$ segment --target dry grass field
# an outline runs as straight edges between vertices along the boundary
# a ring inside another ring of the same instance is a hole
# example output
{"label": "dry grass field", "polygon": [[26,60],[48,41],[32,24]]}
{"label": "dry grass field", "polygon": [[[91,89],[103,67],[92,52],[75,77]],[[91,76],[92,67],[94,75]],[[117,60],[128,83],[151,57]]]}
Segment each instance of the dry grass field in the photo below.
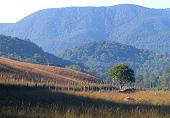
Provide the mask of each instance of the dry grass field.
{"label": "dry grass field", "polygon": [[24,84],[25,81],[25,84],[32,83],[54,85],[63,85],[72,83],[77,84],[82,84],[80,83],[87,84],[93,84],[99,80],[96,78],[87,74],[72,70],[67,68],[50,66],[44,65],[34,64],[16,61],[9,59],[1,57],[0,58],[0,78],[4,78],[2,79],[0,79],[0,82],[3,83],[8,83],[12,80],[13,80],[11,84],[14,83],[19,83]]}
{"label": "dry grass field", "polygon": [[92,98],[95,99],[101,99],[109,101],[111,101],[119,103],[123,103],[138,104],[144,104],[161,105],[169,105],[170,107],[170,91],[165,91],[161,90],[163,91],[153,90],[148,90],[144,91],[139,91],[131,93],[120,93],[102,92],[104,93],[100,92],[87,92],[83,91],[77,92],[78,91],[74,92],[68,92],[68,94],[79,96]]}
{"label": "dry grass field", "polygon": [[[113,93],[109,93],[75,92],[68,92],[70,93],[62,92],[53,92],[47,88],[37,87],[20,86],[12,85],[0,85],[0,117],[3,118],[170,118],[170,108],[169,97],[170,91],[145,91],[127,94]],[[146,100],[141,103],[132,101],[123,101],[128,96],[133,97],[133,99],[138,100]],[[154,97],[155,92],[161,96]]]}
{"label": "dry grass field", "polygon": [[[90,85],[94,86],[99,80],[92,76],[66,68],[56,67],[44,65],[33,64],[22,62],[15,61],[4,58],[0,58],[0,118],[170,118],[170,91],[160,91],[154,90],[138,91],[130,93],[105,92],[100,91],[96,92],[88,91],[56,91],[48,87],[54,85],[59,85],[64,86],[69,83],[73,87],[77,85],[70,83],[78,83],[76,84],[84,83],[84,85]],[[46,87],[41,85],[46,84]]]}

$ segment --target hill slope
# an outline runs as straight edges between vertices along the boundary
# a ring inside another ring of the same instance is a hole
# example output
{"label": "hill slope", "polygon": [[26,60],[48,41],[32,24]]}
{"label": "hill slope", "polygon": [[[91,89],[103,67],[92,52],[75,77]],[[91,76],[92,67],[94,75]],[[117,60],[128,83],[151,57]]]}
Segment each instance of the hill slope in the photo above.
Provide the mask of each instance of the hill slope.
{"label": "hill slope", "polygon": [[134,5],[117,5],[112,7],[79,7],[48,9],[42,10],[32,14],[26,17],[20,21],[14,24],[1,24],[0,33],[19,37],[23,39],[28,38],[40,46],[47,51],[57,53],[65,49],[75,47],[73,46],[79,45],[85,42],[88,42],[108,39],[109,40],[115,41],[120,43],[132,45],[140,48],[163,52],[170,52],[170,38],[169,40],[170,32],[170,9],[151,9],[138,6]]}
{"label": "hill slope", "polygon": [[77,63],[77,62],[82,63],[87,67],[88,67],[93,70],[96,70],[102,74],[100,75],[107,75],[108,70],[110,69],[113,64],[122,63],[124,63],[130,65],[136,72],[140,72],[143,75],[147,72],[151,74],[155,74],[157,75],[161,73],[168,67],[170,67],[170,56],[168,55],[157,54],[155,53],[136,48],[131,46],[125,45],[118,43],[106,41],[102,41],[98,42],[88,43],[87,44],[71,49],[69,49],[64,52],[60,54],[60,57],[71,61]]}
{"label": "hill slope", "polygon": [[18,60],[30,62],[36,63],[47,64],[51,64],[60,66],[64,66],[71,65],[72,63],[68,61],[64,60],[53,55],[45,52],[39,47],[35,44],[29,41],[30,40],[25,41],[15,37],[6,36],[2,35],[0,35],[0,56],[3,56]]}
{"label": "hill slope", "polygon": [[84,83],[90,83],[100,81],[94,77],[87,74],[76,71],[66,68],[43,65],[35,64],[28,63],[11,60],[6,58],[0,57],[0,81],[1,83],[5,83],[12,82],[12,84],[23,82],[28,83],[32,82],[40,84],[57,85],[62,85],[67,84],[73,82],[79,84],[83,82]]}

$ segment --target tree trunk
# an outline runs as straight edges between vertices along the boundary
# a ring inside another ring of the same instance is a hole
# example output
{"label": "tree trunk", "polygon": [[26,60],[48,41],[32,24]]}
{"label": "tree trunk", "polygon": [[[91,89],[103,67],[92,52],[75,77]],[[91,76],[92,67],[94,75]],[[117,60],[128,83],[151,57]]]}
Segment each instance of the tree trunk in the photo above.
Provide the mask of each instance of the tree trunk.
{"label": "tree trunk", "polygon": [[122,89],[125,84],[123,81],[120,81],[119,85],[120,83],[120,88],[122,91]]}

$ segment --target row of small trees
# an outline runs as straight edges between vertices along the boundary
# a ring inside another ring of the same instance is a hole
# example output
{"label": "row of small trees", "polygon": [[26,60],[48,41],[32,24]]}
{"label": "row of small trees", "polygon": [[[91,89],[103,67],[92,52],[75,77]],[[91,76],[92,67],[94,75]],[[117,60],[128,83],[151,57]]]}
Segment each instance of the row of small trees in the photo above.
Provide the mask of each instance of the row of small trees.
{"label": "row of small trees", "polygon": [[[22,83],[28,84],[29,83],[33,83],[42,84],[40,85],[46,84],[47,86],[51,86],[63,88],[69,88],[67,89],[74,88],[80,88],[84,90],[110,90],[115,89],[112,87],[116,85],[114,84],[106,81],[91,81],[91,82],[84,80],[86,81],[80,82],[60,82],[60,78],[59,80],[54,78],[48,78],[47,76],[43,76],[33,72],[20,72],[19,70],[15,72],[15,71],[9,68],[8,68],[5,70],[0,72],[1,83],[10,83],[10,81],[20,84],[19,83],[23,84]],[[136,81],[135,80],[134,71],[128,66],[124,64],[117,64],[119,65],[115,65],[110,69],[109,74],[110,77],[113,81],[115,84],[115,82],[119,84],[121,89],[122,89],[122,87],[128,83],[132,83]],[[64,84],[61,84],[62,83]],[[64,86],[61,86],[62,85]]]}
{"label": "row of small trees", "polygon": [[[113,82],[117,82],[120,86],[121,90],[123,86],[129,83],[134,83],[135,81],[135,75],[133,69],[131,69],[128,65],[122,64],[117,64],[119,65],[114,65],[110,70],[108,73],[109,77],[111,78]],[[170,87],[170,69],[168,68],[163,74],[163,75],[159,77],[160,76],[154,76],[148,73],[147,74],[145,78],[147,78],[143,81],[145,82],[147,86],[144,86],[144,88],[152,88],[156,87],[160,89],[169,89]],[[136,77],[139,78],[136,80],[140,81],[142,79],[138,77],[140,76]]]}
{"label": "row of small trees", "polygon": [[[115,85],[119,84],[121,90],[125,85],[126,85],[130,83],[134,83],[135,81],[135,75],[133,69],[131,69],[128,65],[122,64],[116,64],[118,65],[114,65],[110,70],[109,69],[108,76],[112,79],[113,83],[103,81],[96,83],[94,84],[96,85],[92,85],[88,84],[90,85],[86,84],[89,82],[78,84],[77,83],[75,84],[71,84],[69,83],[62,87],[63,88],[58,87],[61,89],[66,88],[63,90],[77,90],[77,88],[81,89],[79,90],[92,91],[113,91],[117,89],[118,88],[114,87]],[[80,86],[78,87],[76,87],[76,85]],[[56,87],[53,88],[56,89]],[[73,86],[70,86],[71,85]]]}

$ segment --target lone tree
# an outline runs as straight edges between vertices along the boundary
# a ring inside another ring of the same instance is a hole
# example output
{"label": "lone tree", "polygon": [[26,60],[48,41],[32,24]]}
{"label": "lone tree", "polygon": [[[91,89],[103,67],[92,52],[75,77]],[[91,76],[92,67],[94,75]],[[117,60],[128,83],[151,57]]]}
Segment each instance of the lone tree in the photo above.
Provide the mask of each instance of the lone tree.
{"label": "lone tree", "polygon": [[132,83],[136,81],[135,80],[134,71],[128,66],[124,64],[116,64],[118,65],[114,65],[110,70],[108,74],[110,78],[111,78],[113,82],[118,82],[120,85],[121,90],[123,86],[128,83]]}

